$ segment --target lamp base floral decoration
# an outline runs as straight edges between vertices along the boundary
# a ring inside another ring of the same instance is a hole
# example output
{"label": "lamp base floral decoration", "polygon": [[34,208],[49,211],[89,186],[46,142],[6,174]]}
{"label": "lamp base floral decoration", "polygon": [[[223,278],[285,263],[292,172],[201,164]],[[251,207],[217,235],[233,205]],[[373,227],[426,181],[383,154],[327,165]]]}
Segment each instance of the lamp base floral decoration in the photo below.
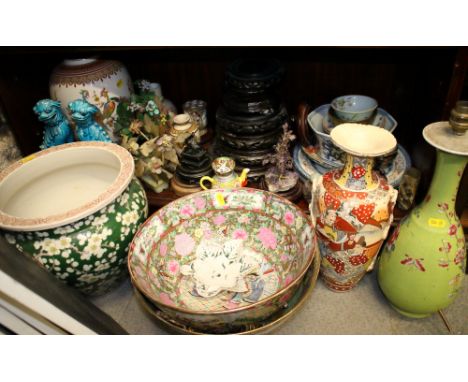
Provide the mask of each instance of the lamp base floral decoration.
{"label": "lamp base floral decoration", "polygon": [[169,134],[174,114],[164,105],[163,98],[155,94],[148,81],[142,80],[135,83],[140,93],[131,95],[130,99],[122,100],[117,109],[118,117],[116,129],[122,137],[121,145],[131,153],[135,161],[135,175],[148,187],[155,192],[159,193],[169,187],[170,181],[179,162],[176,149],[176,145],[183,143],[188,136],[179,136],[175,137]]}

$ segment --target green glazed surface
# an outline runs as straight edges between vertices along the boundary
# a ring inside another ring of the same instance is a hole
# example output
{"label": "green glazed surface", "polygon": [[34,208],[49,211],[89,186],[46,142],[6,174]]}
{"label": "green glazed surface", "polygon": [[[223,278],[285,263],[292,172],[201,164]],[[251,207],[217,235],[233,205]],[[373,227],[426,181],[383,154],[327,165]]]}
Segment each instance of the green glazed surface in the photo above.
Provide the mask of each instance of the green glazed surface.
{"label": "green glazed surface", "polygon": [[40,231],[22,232],[3,231],[8,243],[15,245],[19,250],[32,256],[39,264],[47,269],[58,278],[87,294],[95,295],[105,293],[119,283],[127,274],[126,260],[129,245],[140,224],[146,219],[148,211],[147,200],[144,190],[139,181],[133,178],[126,190],[112,202],[97,212],[73,223],[52,229]]}
{"label": "green glazed surface", "polygon": [[425,200],[410,213],[396,228],[386,244],[380,259],[378,269],[378,281],[382,291],[395,309],[406,316],[417,318],[428,316],[450,305],[455,299],[461,288],[466,266],[466,251],[463,230],[454,208],[460,179],[468,158],[447,153],[437,150],[437,162],[431,186]]}

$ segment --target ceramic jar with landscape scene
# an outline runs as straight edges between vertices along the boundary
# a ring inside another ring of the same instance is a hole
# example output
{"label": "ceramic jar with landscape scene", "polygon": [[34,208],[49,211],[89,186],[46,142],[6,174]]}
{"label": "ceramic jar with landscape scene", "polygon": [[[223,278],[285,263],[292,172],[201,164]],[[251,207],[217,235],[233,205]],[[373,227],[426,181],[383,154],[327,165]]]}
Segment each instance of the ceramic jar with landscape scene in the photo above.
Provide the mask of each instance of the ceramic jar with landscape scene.
{"label": "ceramic jar with landscape scene", "polygon": [[121,98],[130,98],[131,93],[133,93],[133,85],[127,70],[122,63],[112,60],[104,60],[92,58],[86,59],[75,59],[65,60],[52,71],[49,84],[51,98],[60,102],[65,113],[69,116],[67,105],[71,102],[77,99],[84,99],[99,108],[99,114],[95,116],[104,126],[108,135],[110,136],[113,142],[119,142],[120,138],[114,131],[114,126],[117,119],[117,107]]}
{"label": "ceramic jar with landscape scene", "polygon": [[373,170],[374,158],[392,152],[396,147],[396,141],[392,134],[385,130],[375,126],[358,124],[343,124],[334,128],[330,136],[334,143],[346,153],[345,165],[341,168],[327,172],[313,182],[310,210],[320,248],[321,258],[321,273],[328,287],[336,291],[346,291],[354,287],[364,275],[372,263],[388,233],[393,217],[392,212],[396,201],[397,193],[387,182],[385,178]]}
{"label": "ceramic jar with landscape scene", "polygon": [[101,294],[113,288],[127,276],[126,265],[128,246],[139,226],[147,216],[147,202],[145,193],[139,181],[134,178],[134,162],[129,152],[118,145],[102,142],[77,142],[56,146],[36,153],[13,164],[0,173],[0,233],[21,252],[33,257],[39,265],[45,268],[61,280],[87,294]]}

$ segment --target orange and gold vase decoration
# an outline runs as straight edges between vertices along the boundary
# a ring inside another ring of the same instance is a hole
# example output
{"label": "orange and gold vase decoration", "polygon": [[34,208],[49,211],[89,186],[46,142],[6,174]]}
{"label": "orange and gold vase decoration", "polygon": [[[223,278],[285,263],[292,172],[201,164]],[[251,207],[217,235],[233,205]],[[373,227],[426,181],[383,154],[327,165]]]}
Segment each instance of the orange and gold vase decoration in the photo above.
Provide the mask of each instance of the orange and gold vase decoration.
{"label": "orange and gold vase decoration", "polygon": [[347,153],[344,168],[332,170],[313,182],[310,210],[320,248],[321,258],[321,274],[327,286],[334,291],[347,291],[354,287],[370,267],[388,233],[393,217],[393,210],[398,192],[386,182],[386,178],[373,170],[374,158],[391,153],[396,149],[396,140],[390,132],[376,126],[346,123],[335,127],[331,133],[332,142]]}

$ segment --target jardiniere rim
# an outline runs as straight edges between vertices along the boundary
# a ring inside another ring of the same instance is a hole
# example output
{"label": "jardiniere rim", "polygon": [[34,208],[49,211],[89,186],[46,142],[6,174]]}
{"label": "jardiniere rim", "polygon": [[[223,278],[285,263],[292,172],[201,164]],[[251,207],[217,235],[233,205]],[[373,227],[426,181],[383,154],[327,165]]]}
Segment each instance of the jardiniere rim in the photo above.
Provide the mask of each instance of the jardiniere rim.
{"label": "jardiniere rim", "polygon": [[75,142],[61,145],[37,152],[26,157],[14,163],[5,169],[0,174],[0,186],[19,169],[27,166],[36,161],[49,155],[71,150],[95,149],[107,152],[113,155],[118,161],[120,165],[117,176],[108,187],[96,197],[77,207],[68,210],[64,212],[41,217],[30,218],[13,216],[0,210],[0,228],[13,231],[36,231],[50,229],[72,223],[92,214],[112,202],[126,189],[132,178],[134,171],[134,163],[133,158],[127,150],[116,144],[105,142],[88,141],[84,142]]}

